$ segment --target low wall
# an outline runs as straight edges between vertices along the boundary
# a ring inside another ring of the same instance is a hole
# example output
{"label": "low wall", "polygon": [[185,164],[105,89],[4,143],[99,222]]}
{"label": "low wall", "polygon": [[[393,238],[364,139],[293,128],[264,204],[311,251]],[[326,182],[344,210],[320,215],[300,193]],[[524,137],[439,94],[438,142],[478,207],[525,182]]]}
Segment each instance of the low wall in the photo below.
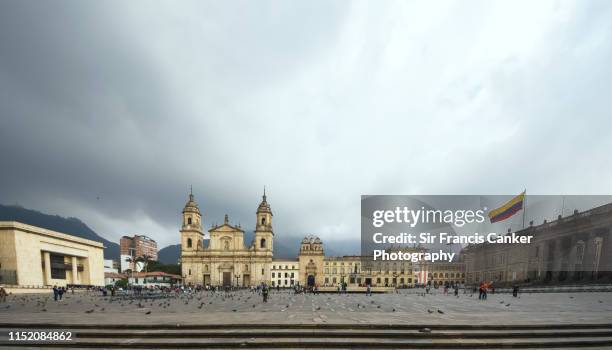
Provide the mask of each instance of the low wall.
{"label": "low wall", "polygon": [[[371,287],[371,293],[388,293],[395,292],[395,287]],[[367,287],[349,286],[346,291],[348,293],[367,293]],[[329,286],[327,287],[319,287],[319,292],[326,293],[338,293],[338,287],[333,287]]]}
{"label": "low wall", "polygon": [[52,289],[47,287],[22,286],[3,286],[7,293],[12,294],[38,293],[48,293],[52,294]]}

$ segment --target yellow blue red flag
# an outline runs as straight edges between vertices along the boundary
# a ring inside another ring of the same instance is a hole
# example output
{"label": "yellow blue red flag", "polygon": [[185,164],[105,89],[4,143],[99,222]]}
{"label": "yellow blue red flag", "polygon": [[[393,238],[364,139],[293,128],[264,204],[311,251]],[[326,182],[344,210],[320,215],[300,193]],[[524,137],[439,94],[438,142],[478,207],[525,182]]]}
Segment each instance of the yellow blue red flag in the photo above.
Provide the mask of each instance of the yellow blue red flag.
{"label": "yellow blue red flag", "polygon": [[496,209],[490,211],[488,215],[491,223],[502,221],[514,215],[519,211],[523,209],[523,207],[525,196],[525,191],[520,194],[509,201],[500,207]]}

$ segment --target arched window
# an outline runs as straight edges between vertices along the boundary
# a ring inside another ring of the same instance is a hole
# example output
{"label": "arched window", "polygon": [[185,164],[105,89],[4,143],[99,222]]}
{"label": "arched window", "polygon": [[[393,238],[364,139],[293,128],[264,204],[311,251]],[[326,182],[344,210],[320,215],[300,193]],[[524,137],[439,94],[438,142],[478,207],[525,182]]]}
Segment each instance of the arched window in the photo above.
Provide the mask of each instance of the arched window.
{"label": "arched window", "polygon": [[265,218],[262,217],[261,222],[262,225],[265,225],[266,221]]}
{"label": "arched window", "polygon": [[191,225],[192,223],[192,219],[190,216],[187,220],[188,225]]}
{"label": "arched window", "polygon": [[225,251],[229,250],[229,241],[225,240],[224,243],[224,250],[227,250]]}
{"label": "arched window", "polygon": [[188,248],[192,248],[192,240],[193,239],[189,238],[187,240],[187,246]]}
{"label": "arched window", "polygon": [[265,248],[266,246],[266,240],[262,238],[260,242],[260,248]]}

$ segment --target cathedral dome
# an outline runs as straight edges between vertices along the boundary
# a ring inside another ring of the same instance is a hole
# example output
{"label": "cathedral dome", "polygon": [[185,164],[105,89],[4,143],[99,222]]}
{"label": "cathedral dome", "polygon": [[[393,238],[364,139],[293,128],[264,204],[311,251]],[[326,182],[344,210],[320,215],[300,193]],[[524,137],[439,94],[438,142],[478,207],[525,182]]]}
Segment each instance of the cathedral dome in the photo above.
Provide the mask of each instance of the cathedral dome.
{"label": "cathedral dome", "polygon": [[311,244],[313,243],[320,244],[323,242],[316,236],[311,234],[306,236],[305,236],[303,240],[300,242],[303,244]]}
{"label": "cathedral dome", "polygon": [[184,213],[190,212],[200,214],[200,211],[197,203],[194,198],[194,196],[192,193],[189,195],[189,199],[185,205],[183,212]]}
{"label": "cathedral dome", "polygon": [[264,193],[262,199],[262,201],[259,205],[257,211],[257,213],[268,213],[272,214],[270,205],[268,204],[267,199],[265,192],[265,188],[264,190]]}

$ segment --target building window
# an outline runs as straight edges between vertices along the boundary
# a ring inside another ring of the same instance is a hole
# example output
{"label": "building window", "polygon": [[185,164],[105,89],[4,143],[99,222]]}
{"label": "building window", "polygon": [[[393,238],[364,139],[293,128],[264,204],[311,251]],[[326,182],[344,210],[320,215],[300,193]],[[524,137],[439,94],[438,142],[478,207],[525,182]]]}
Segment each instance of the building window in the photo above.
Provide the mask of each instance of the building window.
{"label": "building window", "polygon": [[191,275],[191,269],[189,269],[188,272],[189,275]]}
{"label": "building window", "polygon": [[192,218],[188,218],[187,221],[188,225],[191,225],[192,223]]}
{"label": "building window", "polygon": [[260,242],[260,248],[265,248],[266,246],[266,240],[262,238]]}
{"label": "building window", "polygon": [[187,240],[187,246],[188,248],[192,248],[192,240],[193,239],[189,238]]}
{"label": "building window", "polygon": [[261,274],[264,275],[264,270],[262,267]]}
{"label": "building window", "polygon": [[229,241],[225,240],[224,243],[224,250],[227,250],[225,251],[229,250]]}
{"label": "building window", "polygon": [[264,225],[265,225],[266,221],[265,218],[262,218],[261,220],[261,224]]}
{"label": "building window", "polygon": [[54,279],[60,279],[65,280],[66,278],[66,272],[64,260],[64,256],[63,255],[59,255],[51,254],[50,256],[50,260],[51,266],[45,268],[50,268],[51,270],[51,278]]}
{"label": "building window", "polygon": [[270,277],[275,278],[275,274],[276,273],[272,272],[272,276]]}

